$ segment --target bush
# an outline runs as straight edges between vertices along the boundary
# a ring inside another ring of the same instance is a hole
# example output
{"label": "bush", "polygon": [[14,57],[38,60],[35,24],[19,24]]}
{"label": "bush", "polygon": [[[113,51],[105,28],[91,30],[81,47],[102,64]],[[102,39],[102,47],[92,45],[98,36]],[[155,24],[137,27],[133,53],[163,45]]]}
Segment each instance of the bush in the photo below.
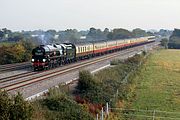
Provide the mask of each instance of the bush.
{"label": "bush", "polygon": [[97,83],[93,80],[93,77],[90,72],[86,71],[80,71],[79,74],[79,79],[77,88],[79,91],[80,92],[86,91],[92,89],[96,86]]}
{"label": "bush", "polygon": [[[43,105],[43,106],[47,106],[48,110],[46,112],[46,116],[45,114],[46,119],[50,119],[67,120],[93,120],[93,118],[83,107],[79,105],[70,97],[65,94],[60,92],[60,90],[58,94],[58,87],[57,89],[51,90],[50,96],[49,96],[45,99],[42,101]],[[52,92],[56,91],[56,93],[55,94]]]}
{"label": "bush", "polygon": [[33,109],[30,103],[29,103],[25,101],[24,100],[21,94],[18,93],[17,95],[13,97],[13,106],[12,104],[10,112],[11,114],[10,119],[13,120],[18,120],[16,119],[23,120],[27,120],[31,119],[33,113]]}
{"label": "bush", "polygon": [[114,61],[113,59],[110,63],[110,65],[115,65],[122,64],[124,62],[122,60],[116,59]]}
{"label": "bush", "polygon": [[31,119],[33,113],[33,109],[31,104],[28,102],[24,101],[24,100],[21,94],[18,93],[18,94],[12,97],[11,97],[6,93],[8,92],[2,91],[4,92],[0,92],[0,119],[3,120],[18,120],[16,119],[21,120],[27,120]]}
{"label": "bush", "polygon": [[10,117],[10,110],[12,103],[12,101],[8,95],[7,92],[3,91],[4,92],[0,92],[0,119],[3,120],[8,120]]}

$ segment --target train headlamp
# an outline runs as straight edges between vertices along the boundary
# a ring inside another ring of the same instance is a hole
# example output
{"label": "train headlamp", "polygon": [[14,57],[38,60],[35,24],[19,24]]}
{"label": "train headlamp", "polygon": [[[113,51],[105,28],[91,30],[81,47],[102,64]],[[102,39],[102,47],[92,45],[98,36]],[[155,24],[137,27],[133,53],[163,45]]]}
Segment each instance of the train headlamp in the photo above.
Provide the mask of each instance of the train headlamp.
{"label": "train headlamp", "polygon": [[36,60],[32,59],[31,61],[34,62]]}
{"label": "train headlamp", "polygon": [[43,62],[47,61],[45,60],[47,59],[43,59]]}

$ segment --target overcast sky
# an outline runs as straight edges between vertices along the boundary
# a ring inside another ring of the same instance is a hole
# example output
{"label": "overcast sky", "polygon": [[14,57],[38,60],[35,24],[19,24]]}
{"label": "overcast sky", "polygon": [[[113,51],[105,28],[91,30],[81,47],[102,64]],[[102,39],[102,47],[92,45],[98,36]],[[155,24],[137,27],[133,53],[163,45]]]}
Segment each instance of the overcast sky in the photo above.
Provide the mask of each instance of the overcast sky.
{"label": "overcast sky", "polygon": [[49,29],[64,30],[70,28],[74,28],[80,30],[86,30],[92,27],[104,29],[106,27],[111,28],[109,29],[116,28],[125,28],[130,30],[134,28],[151,29],[158,29],[163,28],[167,29],[180,28],[180,0],[0,0],[0,29],[5,27],[9,29],[16,30],[30,30],[41,29],[45,30]]}

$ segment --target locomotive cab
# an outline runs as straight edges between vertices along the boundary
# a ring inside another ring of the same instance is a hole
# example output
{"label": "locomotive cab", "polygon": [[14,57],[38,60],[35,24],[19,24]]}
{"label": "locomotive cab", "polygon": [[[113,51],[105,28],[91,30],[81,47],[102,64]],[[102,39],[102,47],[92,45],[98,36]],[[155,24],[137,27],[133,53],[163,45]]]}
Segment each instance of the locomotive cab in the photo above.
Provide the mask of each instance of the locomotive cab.
{"label": "locomotive cab", "polygon": [[74,44],[70,43],[65,43],[61,44],[63,52],[64,57],[64,61],[65,63],[69,63],[75,61],[76,55],[76,48]]}

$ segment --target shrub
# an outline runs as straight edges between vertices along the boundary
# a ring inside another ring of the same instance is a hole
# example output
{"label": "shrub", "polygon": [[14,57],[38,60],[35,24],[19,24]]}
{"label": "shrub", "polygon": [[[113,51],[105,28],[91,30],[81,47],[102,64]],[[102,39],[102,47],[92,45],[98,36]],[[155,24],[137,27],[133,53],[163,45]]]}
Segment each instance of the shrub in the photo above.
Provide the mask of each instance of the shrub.
{"label": "shrub", "polygon": [[10,109],[10,115],[11,113],[10,119],[13,120],[18,120],[16,119],[23,120],[27,120],[31,119],[33,113],[33,109],[32,105],[28,102],[24,101],[24,100],[21,94],[19,93],[13,97],[13,104]]}
{"label": "shrub", "polygon": [[[56,90],[52,90],[51,93],[50,97],[49,95],[46,99],[45,98],[42,102],[44,106],[47,106],[48,110],[46,112],[46,119],[51,119],[68,120],[93,120],[93,117],[86,111],[85,111],[84,107],[83,107],[79,105],[70,97],[63,93],[62,94],[59,90],[59,94],[57,88]],[[57,91],[55,92],[57,93],[52,95],[52,91]]]}
{"label": "shrub", "polygon": [[10,97],[6,91],[1,91],[3,92],[0,92],[0,119],[3,120],[10,120],[8,119],[13,120],[27,120],[31,119],[33,113],[33,109],[31,104],[23,99],[22,95],[18,93],[18,94],[12,97]]}
{"label": "shrub", "polygon": [[110,65],[118,65],[123,63],[123,61],[118,59],[114,59],[116,60],[112,60],[110,63]]}
{"label": "shrub", "polygon": [[80,71],[79,74],[79,79],[77,89],[78,89],[80,93],[91,89],[95,89],[93,88],[97,86],[97,83],[95,81],[94,79],[93,81],[93,77],[89,71]]}
{"label": "shrub", "polygon": [[10,110],[12,103],[12,101],[8,95],[7,92],[3,91],[1,92],[0,90],[0,119],[3,120],[8,120],[10,117]]}

